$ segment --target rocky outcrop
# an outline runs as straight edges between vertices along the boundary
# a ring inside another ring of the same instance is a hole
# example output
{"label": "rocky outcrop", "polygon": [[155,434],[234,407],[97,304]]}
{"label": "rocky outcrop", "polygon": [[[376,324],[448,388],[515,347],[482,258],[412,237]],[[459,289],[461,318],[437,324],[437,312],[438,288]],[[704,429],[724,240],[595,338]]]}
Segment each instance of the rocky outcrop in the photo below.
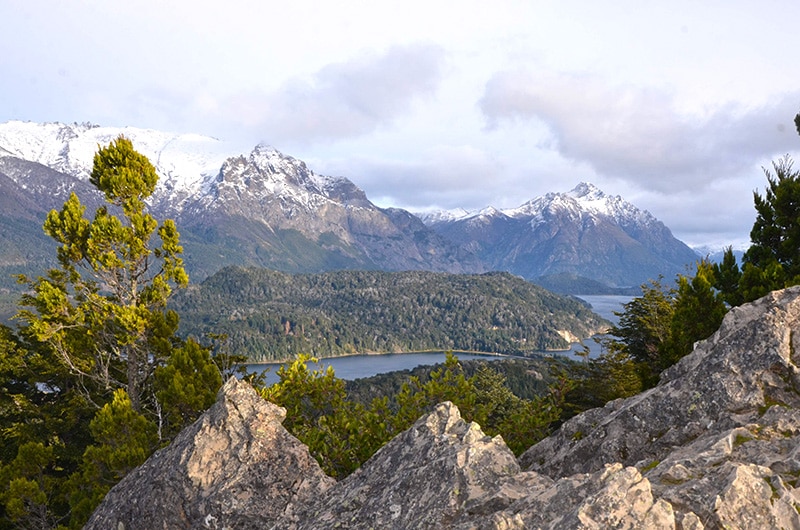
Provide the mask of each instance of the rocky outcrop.
{"label": "rocky outcrop", "polygon": [[231,380],[222,390],[217,404],[181,436],[115,487],[91,519],[88,528],[248,528],[449,529],[466,530],[645,528],[649,529],[800,528],[800,493],[795,487],[800,477],[800,383],[799,356],[800,287],[773,293],[757,302],[731,311],[719,331],[664,375],[660,384],[650,391],[579,415],[516,460],[500,437],[487,437],[476,424],[463,421],[455,405],[444,403],[381,449],[354,474],[337,483],[323,475],[303,446],[281,428],[282,410],[265,402],[243,384]]}
{"label": "rocky outcrop", "polygon": [[508,503],[509,495],[503,491],[510,478],[520,472],[517,460],[500,437],[491,438],[485,435],[477,424],[463,422],[457,408],[450,402],[438,405],[435,410],[385,446],[357,471],[339,483],[317,502],[301,512],[300,523],[285,528],[308,529],[344,527],[353,528],[445,528],[465,514],[471,512],[492,511]]}
{"label": "rocky outcrop", "polygon": [[112,489],[90,519],[85,529],[152,530],[156,529],[235,528],[269,528],[277,519],[292,520],[293,509],[327,490],[335,481],[325,475],[306,447],[281,426],[286,410],[265,401],[247,384],[231,378],[221,390],[217,402],[192,425],[185,430],[167,447],[157,452]]}
{"label": "rocky outcrop", "polygon": [[520,459],[522,467],[556,477],[596,472],[612,461],[641,469],[656,496],[674,506],[678,520],[695,521],[682,523],[684,528],[800,528],[800,492],[794,488],[800,475],[800,332],[800,287],[772,293],[754,303],[732,309],[715,335],[697,344],[694,351],[662,375],[660,385],[631,399],[615,401],[569,420],[557,433],[528,450]]}

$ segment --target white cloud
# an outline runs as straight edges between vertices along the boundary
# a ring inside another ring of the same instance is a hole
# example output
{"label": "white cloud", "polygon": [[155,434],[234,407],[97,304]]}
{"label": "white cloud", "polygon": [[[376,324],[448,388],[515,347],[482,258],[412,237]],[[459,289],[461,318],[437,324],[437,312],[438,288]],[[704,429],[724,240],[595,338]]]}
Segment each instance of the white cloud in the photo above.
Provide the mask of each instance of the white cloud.
{"label": "white cloud", "polygon": [[554,140],[554,146],[564,157],[589,164],[601,175],[622,179],[656,190],[667,191],[682,187],[702,187],[720,179],[724,180],[752,167],[753,162],[796,149],[799,143],[791,122],[800,102],[800,91],[778,97],[769,105],[757,109],[731,103],[712,108],[703,116],[682,113],[674,95],[665,90],[629,85],[613,85],[596,76],[562,74],[537,76],[529,72],[502,72],[491,79],[479,104],[489,128],[502,128],[506,121],[531,120],[547,124]]}
{"label": "white cloud", "polygon": [[295,77],[288,80],[272,93],[254,91],[237,93],[219,107],[226,113],[216,119],[228,118],[278,144],[308,144],[320,141],[328,141],[368,134],[404,115],[418,98],[434,94],[440,80],[444,61],[443,49],[433,45],[395,46],[379,54],[362,55],[352,61],[328,65],[309,77]]}

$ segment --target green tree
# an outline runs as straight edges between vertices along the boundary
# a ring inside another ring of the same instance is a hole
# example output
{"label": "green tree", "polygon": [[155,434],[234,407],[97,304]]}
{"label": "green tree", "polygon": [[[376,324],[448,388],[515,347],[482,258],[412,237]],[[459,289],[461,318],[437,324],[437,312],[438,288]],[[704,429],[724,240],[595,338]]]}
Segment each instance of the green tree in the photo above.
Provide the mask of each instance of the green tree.
{"label": "green tree", "polygon": [[32,527],[43,528],[70,521],[72,527],[80,527],[109,488],[199,414],[212,401],[221,383],[220,369],[229,369],[232,356],[221,355],[219,369],[210,355],[210,349],[176,337],[178,314],[165,308],[173,288],[189,282],[180,257],[179,233],[171,219],[159,224],[146,210],[144,200],[152,194],[158,179],[151,164],[122,136],[96,154],[91,179],[107,199],[90,220],[77,196],[72,194],[61,210],[49,212],[43,230],[56,240],[59,267],[36,279],[20,278],[30,288],[20,301],[18,333],[0,326],[0,492],[0,528]]}
{"label": "green tree", "polygon": [[744,301],[740,284],[742,277],[742,272],[739,267],[731,246],[725,249],[722,262],[713,264],[714,288],[720,292],[725,303],[732,307],[741,305]]}
{"label": "green tree", "polygon": [[[714,287],[718,279],[715,266],[705,260],[698,263],[694,277],[679,275],[676,288],[667,288],[658,280],[642,286],[642,296],[634,298],[623,306],[623,311],[616,313],[620,321],[609,330],[607,337],[601,341],[604,353],[598,358],[572,368],[571,376],[577,386],[567,397],[569,413],[576,413],[594,406],[600,406],[609,400],[629,396],[656,385],[661,373],[691,351],[694,343],[709,336],[717,330],[727,310],[723,293]],[[722,269],[733,276],[734,258],[733,265],[727,260]]]}
{"label": "green tree", "polygon": [[3,504],[7,520],[17,528],[55,528],[57,521],[49,506],[58,494],[58,485],[52,474],[56,460],[53,449],[39,442],[28,442],[18,447],[18,453],[14,460],[0,470],[0,481],[4,486],[0,494],[0,500]]}
{"label": "green tree", "polygon": [[[614,313],[620,318],[618,323],[607,332],[610,337],[603,341],[603,348],[609,352],[609,356],[599,361],[593,368],[602,372],[606,369],[615,370],[620,363],[629,368],[625,356],[629,358],[638,365],[642,381],[645,387],[653,386],[657,381],[658,375],[666,366],[662,356],[663,345],[669,340],[672,331],[671,324],[674,313],[674,301],[676,294],[674,289],[665,287],[659,278],[641,286],[642,296],[634,298],[623,306],[623,311]],[[610,364],[606,367],[601,366],[604,361]]]}
{"label": "green tree", "polygon": [[65,481],[70,474],[76,470],[84,448],[91,441],[88,424],[96,409],[89,405],[67,371],[53,359],[49,349],[19,339],[10,328],[0,326],[0,493],[0,528],[50,528],[64,520],[69,511]]}
{"label": "green tree", "polygon": [[377,396],[367,407],[348,398],[343,381],[335,377],[334,369],[309,369],[308,364],[318,361],[304,354],[278,370],[279,382],[261,391],[265,398],[288,409],[284,426],[307,446],[327,474],[341,479],[351,473],[396,435],[407,429],[420,417],[430,412],[439,402],[450,401],[458,406],[465,421],[476,421],[490,435],[501,434],[514,452],[519,454],[548,434],[552,423],[560,417],[562,394],[556,390],[540,398],[530,400],[517,398],[506,387],[504,377],[494,371],[482,370],[469,378],[465,377],[457,358],[448,352],[445,364],[432,371],[426,381],[411,376],[390,405],[389,396]]}
{"label": "green tree", "polygon": [[188,339],[182,346],[174,349],[164,365],[156,367],[155,374],[156,403],[159,404],[159,428],[166,431],[159,436],[171,439],[186,425],[192,422],[215,402],[217,392],[222,384],[222,373],[213,361],[209,349],[202,346],[192,339]]}
{"label": "green tree", "polygon": [[661,351],[661,365],[665,368],[672,365],[685,355],[691,352],[695,342],[709,337],[718,329],[727,311],[722,294],[713,288],[714,277],[713,266],[707,261],[703,260],[697,264],[697,268],[694,277],[690,278],[681,275],[678,279],[678,286],[674,304],[674,311],[670,324],[670,337],[662,346]]}
{"label": "green tree", "polygon": [[278,373],[279,381],[261,392],[266,399],[285,408],[287,413],[283,426],[306,445],[327,474],[340,478],[346,476],[353,471],[387,441],[391,435],[385,402],[375,401],[371,411],[347,399],[344,382],[336,377],[332,367],[309,369],[309,363],[318,363],[318,359],[302,354],[296,360],[279,368]]}
{"label": "green tree", "polygon": [[[32,309],[20,310],[19,317],[25,322],[27,335],[51,346],[58,359],[85,385],[87,397],[92,398],[91,386],[107,392],[117,388],[125,388],[135,411],[142,410],[146,387],[156,366],[167,355],[177,324],[177,315],[164,308],[174,286],[184,286],[189,282],[180,255],[179,234],[173,221],[168,219],[160,225],[145,209],[145,199],[152,195],[158,178],[154,168],[147,158],[135,151],[130,141],[121,136],[96,153],[90,180],[104,194],[107,205],[100,207],[91,221],[84,216],[85,207],[73,192],[61,211],[51,210],[44,224],[44,231],[58,242],[57,256],[61,268],[50,270],[47,276],[33,280],[22,277],[32,293],[23,297],[22,304]],[[161,245],[153,245],[152,238],[157,232]]]}
{"label": "green tree", "polygon": [[754,200],[757,216],[750,234],[751,246],[746,252],[743,259],[745,266],[743,286],[748,301],[769,291],[800,283],[800,172],[793,170],[793,160],[787,155],[772,164],[773,171],[764,169],[768,184],[764,196],[754,191]]}
{"label": "green tree", "polygon": [[[615,343],[610,339],[606,339],[603,353],[596,358],[586,360],[568,367],[563,377],[570,381],[564,401],[562,419],[566,419],[591,408],[601,407],[614,399],[630,397],[642,391],[647,383],[654,386],[658,374],[653,374],[651,366],[635,360],[622,348],[618,347],[620,343]],[[565,370],[562,366],[558,370]]]}
{"label": "green tree", "polygon": [[80,469],[70,479],[71,525],[80,529],[107,492],[129,472],[143,463],[156,447],[157,441],[156,425],[135,410],[125,390],[119,388],[114,394],[112,401],[99,410],[89,427],[95,443],[86,448]]}

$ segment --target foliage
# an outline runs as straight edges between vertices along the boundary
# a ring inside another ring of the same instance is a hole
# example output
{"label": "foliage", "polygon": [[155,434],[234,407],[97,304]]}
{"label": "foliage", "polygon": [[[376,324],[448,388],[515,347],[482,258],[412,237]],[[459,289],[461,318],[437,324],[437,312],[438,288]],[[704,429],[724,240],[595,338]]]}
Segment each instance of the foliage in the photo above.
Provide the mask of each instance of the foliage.
{"label": "foliage", "polygon": [[757,216],[750,234],[752,244],[745,254],[743,260],[745,264],[742,281],[742,290],[745,301],[750,301],[771,291],[800,283],[800,172],[793,169],[793,160],[787,155],[772,164],[773,172],[764,168],[768,183],[764,197],[754,191],[754,200]]}
{"label": "foliage", "polygon": [[0,494],[0,500],[3,504],[7,520],[16,528],[53,528],[57,522],[49,507],[58,492],[57,480],[51,475],[56,460],[53,448],[38,442],[27,442],[19,447],[17,456],[0,470],[0,482],[5,485]]}
{"label": "foliage", "polygon": [[[570,363],[565,356],[510,357],[492,360],[459,360],[460,368],[469,379],[483,369],[486,364],[491,363],[491,370],[500,374],[505,378],[505,385],[515,395],[523,399],[533,399],[547,393],[552,386],[558,382],[558,378],[551,376],[551,368],[554,363]],[[392,411],[397,409],[396,397],[403,385],[413,376],[424,381],[430,379],[431,372],[440,368],[440,366],[423,365],[414,368],[378,374],[369,377],[345,381],[345,389],[349,398],[366,406],[370,404],[375,397],[387,397]]]}
{"label": "foliage", "polygon": [[301,354],[295,361],[281,367],[278,372],[279,382],[263,390],[263,397],[285,408],[287,413],[283,426],[306,445],[318,461],[325,472],[334,477],[346,476],[353,471],[386,441],[388,429],[378,400],[370,410],[347,399],[343,381],[337,378],[332,367],[325,369],[310,369],[308,364],[319,362],[316,358]]}
{"label": "foliage", "polygon": [[578,335],[589,336],[606,324],[576,299],[556,295],[509,274],[460,275],[419,271],[396,273],[373,271],[341,271],[329,273],[292,275],[267,270],[230,267],[174,297],[171,307],[181,312],[181,331],[188,335],[202,336],[210,330],[228,335],[230,347],[256,361],[291,358],[303,352],[321,357],[361,352],[388,352],[438,350],[480,351],[527,355],[537,351],[568,348],[568,343],[556,330],[568,329]]}
{"label": "foliage", "polygon": [[695,275],[691,277],[678,275],[676,287],[667,289],[659,280],[642,286],[642,296],[634,298],[623,306],[623,311],[616,313],[620,320],[601,341],[604,351],[600,357],[567,369],[567,378],[574,382],[574,389],[567,396],[567,416],[593,407],[601,406],[609,400],[630,396],[657,384],[660,374],[690,352],[695,342],[707,338],[717,330],[727,310],[723,293],[713,287],[719,284],[718,271],[733,269],[729,264],[716,267],[704,260],[697,263]]}
{"label": "foliage", "polygon": [[623,348],[608,348],[597,358],[587,359],[583,362],[558,367],[559,373],[572,384],[566,392],[562,419],[566,419],[591,408],[601,407],[614,399],[630,397],[642,391],[645,385],[644,381],[650,376],[645,363],[635,361]]}
{"label": "foliage", "polygon": [[714,282],[713,287],[719,291],[724,302],[730,306],[734,307],[742,304],[744,300],[740,285],[742,278],[742,272],[739,267],[731,245],[725,249],[722,262],[713,264],[713,270]]}
{"label": "foliage", "polygon": [[114,394],[112,401],[99,410],[89,426],[95,444],[88,446],[85,451],[79,471],[70,478],[70,503],[72,510],[71,519],[74,526],[80,527],[109,490],[130,471],[142,464],[155,448],[158,440],[155,425],[132,407],[131,401],[124,389],[117,389]]}
{"label": "foliage", "polygon": [[20,278],[29,290],[20,300],[19,329],[0,327],[0,528],[54,528],[67,523],[79,529],[108,489],[209,405],[221,383],[220,366],[228,366],[236,357],[223,355],[212,359],[210,348],[177,338],[178,315],[165,307],[173,288],[187,285],[177,230],[171,219],[160,224],[146,212],[144,200],[152,194],[158,178],[148,159],[134,151],[130,142],[122,136],[97,153],[90,181],[104,193],[106,204],[98,208],[92,219],[84,217],[85,207],[73,193],[60,211],[52,210],[44,223],[44,232],[56,241],[59,267],[36,279]]}
{"label": "foliage", "polygon": [[[48,215],[44,225],[45,232],[59,243],[57,254],[60,267],[37,279],[20,278],[32,292],[23,296],[22,303],[32,309],[20,311],[19,315],[26,325],[25,332],[27,336],[50,345],[59,361],[85,384],[108,390],[125,387],[135,410],[142,409],[147,384],[154,366],[168,354],[170,340],[177,326],[177,316],[164,310],[173,285],[184,286],[189,282],[180,255],[179,235],[173,221],[167,220],[160,225],[145,209],[144,200],[153,193],[158,176],[147,158],[135,151],[130,141],[121,136],[96,154],[90,180],[104,194],[108,204],[97,209],[92,221],[84,217],[85,208],[73,192],[60,212],[53,209]],[[153,247],[150,241],[157,231],[162,245]]]}
{"label": "foliage", "polygon": [[505,378],[487,367],[479,369],[473,377],[465,377],[457,358],[449,353],[445,364],[433,370],[425,381],[413,376],[409,377],[391,405],[389,396],[375,396],[368,406],[350,399],[345,390],[344,382],[336,377],[332,368],[312,370],[306,364],[317,360],[303,355],[278,370],[279,382],[262,391],[265,398],[288,409],[284,426],[306,445],[325,471],[335,477],[341,478],[351,473],[394,436],[407,429],[420,417],[428,413],[441,401],[450,401],[457,404],[465,421],[477,421],[489,435],[502,434],[510,448],[518,454],[549,433],[550,426],[560,415],[561,394],[557,390],[535,399],[519,399],[505,385]]}
{"label": "foliage", "polygon": [[[641,385],[649,387],[654,385],[660,372],[669,365],[662,356],[664,344],[669,340],[674,314],[676,293],[674,289],[665,287],[660,279],[641,286],[642,294],[623,305],[623,311],[616,313],[620,321],[608,331],[608,336],[601,342],[608,354],[590,365],[589,375],[581,374],[580,379],[598,379],[598,385],[603,386],[604,377],[616,372],[622,366],[630,368],[629,360],[635,364],[640,375]],[[624,397],[624,393],[609,393],[604,390],[599,395],[600,401],[612,397]]]}
{"label": "foliage", "polygon": [[691,351],[696,341],[707,338],[715,332],[719,327],[727,310],[721,294],[713,289],[714,277],[713,267],[706,261],[702,261],[697,264],[696,274],[691,278],[679,275],[677,293],[674,302],[674,309],[670,325],[669,337],[662,345],[660,356],[660,365],[664,368],[672,365]]}
{"label": "foliage", "polygon": [[221,372],[212,359],[209,349],[203,347],[194,340],[189,339],[180,347],[174,349],[164,365],[154,368],[156,402],[160,404],[162,424],[158,427],[164,429],[162,435],[170,439],[176,435],[182,427],[189,424],[214,403],[217,392],[223,383]]}

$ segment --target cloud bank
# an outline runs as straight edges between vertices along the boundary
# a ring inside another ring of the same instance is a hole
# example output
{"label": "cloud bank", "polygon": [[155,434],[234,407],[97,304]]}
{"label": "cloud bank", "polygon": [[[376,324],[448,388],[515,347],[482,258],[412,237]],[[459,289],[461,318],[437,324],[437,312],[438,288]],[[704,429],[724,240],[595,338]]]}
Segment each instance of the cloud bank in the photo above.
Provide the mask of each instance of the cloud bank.
{"label": "cloud bank", "polygon": [[588,164],[602,176],[624,179],[656,191],[670,191],[677,187],[708,186],[719,180],[724,180],[752,167],[754,161],[764,160],[797,148],[798,143],[792,120],[800,105],[800,91],[789,93],[767,105],[757,108],[724,103],[700,116],[681,111],[674,96],[667,90],[636,86],[612,85],[597,77],[589,75],[549,74],[538,76],[531,72],[499,72],[487,82],[484,93],[478,104],[489,129],[496,129],[511,121],[540,121],[549,128],[556,148],[564,157]]}

